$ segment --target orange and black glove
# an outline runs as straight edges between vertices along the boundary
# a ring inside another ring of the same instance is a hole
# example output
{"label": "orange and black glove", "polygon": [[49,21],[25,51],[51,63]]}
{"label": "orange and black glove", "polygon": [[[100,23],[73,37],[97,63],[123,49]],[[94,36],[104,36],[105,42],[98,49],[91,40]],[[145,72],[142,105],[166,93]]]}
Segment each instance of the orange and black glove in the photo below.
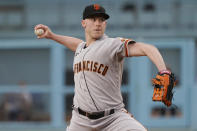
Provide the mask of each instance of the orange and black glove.
{"label": "orange and black glove", "polygon": [[154,90],[152,100],[155,101],[160,101],[164,103],[165,105],[169,107],[172,104],[173,92],[172,93],[173,88],[176,84],[174,74],[167,70],[166,70],[159,72],[156,76],[156,78],[152,79],[152,83],[154,87]]}

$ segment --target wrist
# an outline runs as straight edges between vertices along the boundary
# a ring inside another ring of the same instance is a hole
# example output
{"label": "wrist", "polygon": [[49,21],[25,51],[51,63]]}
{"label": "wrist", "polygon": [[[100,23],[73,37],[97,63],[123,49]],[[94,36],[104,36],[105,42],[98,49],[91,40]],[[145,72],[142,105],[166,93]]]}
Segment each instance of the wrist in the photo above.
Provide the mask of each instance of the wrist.
{"label": "wrist", "polygon": [[53,39],[55,34],[51,31],[48,31],[48,34],[46,38],[49,39]]}
{"label": "wrist", "polygon": [[171,72],[171,71],[166,69],[165,70],[161,70],[159,73],[160,75],[165,74],[169,74],[170,76]]}

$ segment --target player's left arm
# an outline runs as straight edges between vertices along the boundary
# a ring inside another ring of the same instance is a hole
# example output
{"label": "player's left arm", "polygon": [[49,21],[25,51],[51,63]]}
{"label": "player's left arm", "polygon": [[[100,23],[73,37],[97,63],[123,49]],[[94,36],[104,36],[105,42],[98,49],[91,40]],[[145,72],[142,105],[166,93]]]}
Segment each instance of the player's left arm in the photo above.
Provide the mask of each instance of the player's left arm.
{"label": "player's left arm", "polygon": [[156,66],[159,71],[159,72],[165,70],[166,70],[166,66],[164,62],[163,58],[160,53],[158,49],[154,46],[149,44],[146,44],[141,42],[137,42],[133,44],[128,44],[128,55],[129,57],[138,56],[147,56]]}
{"label": "player's left arm", "polygon": [[[163,102],[166,106],[170,107],[172,103],[173,93],[173,88],[176,84],[176,79],[173,73],[170,72],[172,71],[166,70],[166,66],[162,57],[159,51],[156,47],[152,45],[139,42],[135,43],[134,41],[133,44],[125,44],[128,45],[124,47],[128,48],[127,55],[128,56],[146,56],[155,64],[159,71],[155,79],[152,79],[152,83],[154,86],[154,90],[152,100],[155,101],[159,101]],[[160,90],[161,87],[163,87],[163,90]]]}

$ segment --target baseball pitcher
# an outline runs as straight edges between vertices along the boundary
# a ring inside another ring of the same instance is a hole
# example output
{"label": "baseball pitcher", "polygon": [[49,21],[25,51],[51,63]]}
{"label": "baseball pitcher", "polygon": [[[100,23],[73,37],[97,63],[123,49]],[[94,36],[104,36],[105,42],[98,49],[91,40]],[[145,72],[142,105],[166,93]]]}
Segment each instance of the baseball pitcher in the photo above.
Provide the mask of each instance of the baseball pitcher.
{"label": "baseball pitcher", "polygon": [[[128,131],[132,130],[145,131],[148,130],[132,116],[124,107],[122,95],[120,90],[123,70],[123,62],[125,57],[146,56],[156,65],[159,73],[153,84],[158,88],[162,88],[163,84],[160,80],[165,82],[166,86],[170,85],[173,89],[173,80],[172,73],[166,69],[164,61],[157,48],[152,45],[133,41],[135,40],[118,37],[116,38],[109,38],[105,33],[107,22],[106,20],[110,17],[102,6],[96,4],[86,6],[83,12],[83,17],[81,24],[85,32],[85,37],[86,41],[83,41],[77,38],[55,34],[45,25],[40,24],[35,26],[35,30],[43,30],[37,34],[37,38],[46,38],[54,40],[61,44],[65,45],[66,47],[75,52],[73,66],[75,86],[75,93],[73,103],[73,110],[70,124],[67,128],[67,131]],[[156,101],[163,101],[162,97],[161,99],[156,99]],[[167,81],[167,79],[172,79],[172,81]],[[166,79],[163,79],[164,75]]]}

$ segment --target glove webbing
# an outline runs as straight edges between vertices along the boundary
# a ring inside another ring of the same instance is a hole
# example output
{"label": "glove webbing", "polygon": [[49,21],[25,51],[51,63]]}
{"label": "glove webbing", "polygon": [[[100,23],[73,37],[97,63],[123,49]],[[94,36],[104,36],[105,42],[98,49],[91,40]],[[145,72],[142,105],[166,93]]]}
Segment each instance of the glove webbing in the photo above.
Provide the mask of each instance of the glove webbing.
{"label": "glove webbing", "polygon": [[[161,77],[161,75],[157,75],[155,79],[152,79],[152,83],[154,84],[154,90],[152,100],[155,101],[162,101],[166,106],[170,106],[172,104],[171,101],[173,96],[172,91],[173,86],[171,85],[170,76],[166,74],[162,75]],[[173,85],[173,82],[172,83]]]}

